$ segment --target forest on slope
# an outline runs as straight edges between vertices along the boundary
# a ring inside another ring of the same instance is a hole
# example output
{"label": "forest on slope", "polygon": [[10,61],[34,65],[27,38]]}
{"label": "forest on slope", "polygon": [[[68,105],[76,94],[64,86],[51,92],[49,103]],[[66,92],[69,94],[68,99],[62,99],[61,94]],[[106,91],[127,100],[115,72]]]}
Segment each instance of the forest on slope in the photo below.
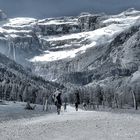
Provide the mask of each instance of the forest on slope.
{"label": "forest on slope", "polygon": [[43,97],[49,96],[51,94],[57,89],[55,88],[63,88],[59,84],[47,81],[46,81],[42,78],[38,76],[38,77],[32,74],[31,71],[30,71],[26,69],[26,70],[20,65],[15,62],[2,54],[0,54],[0,99],[4,100],[23,101],[29,101],[32,103],[37,103],[41,104],[42,102]]}

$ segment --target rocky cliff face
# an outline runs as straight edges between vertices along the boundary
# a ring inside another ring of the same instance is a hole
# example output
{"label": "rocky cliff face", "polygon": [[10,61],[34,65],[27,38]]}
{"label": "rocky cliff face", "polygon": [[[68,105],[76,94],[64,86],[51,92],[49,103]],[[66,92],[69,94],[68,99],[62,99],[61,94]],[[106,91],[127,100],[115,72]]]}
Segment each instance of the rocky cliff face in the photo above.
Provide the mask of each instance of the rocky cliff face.
{"label": "rocky cliff face", "polygon": [[80,15],[76,17],[71,17],[53,18],[40,20],[29,18],[21,18],[9,19],[4,23],[1,24],[0,30],[0,34],[1,52],[21,64],[25,63],[29,66],[30,65],[35,74],[39,75],[49,80],[50,80],[62,83],[66,85],[88,86],[93,85],[101,85],[107,86],[111,83],[121,86],[122,85],[134,83],[139,81],[140,77],[139,64],[140,60],[139,53],[139,42],[140,29],[139,31],[140,23],[140,12],[133,9],[130,9],[118,15],[112,15],[108,16],[103,14],[98,14],[98,15],[86,13]]}

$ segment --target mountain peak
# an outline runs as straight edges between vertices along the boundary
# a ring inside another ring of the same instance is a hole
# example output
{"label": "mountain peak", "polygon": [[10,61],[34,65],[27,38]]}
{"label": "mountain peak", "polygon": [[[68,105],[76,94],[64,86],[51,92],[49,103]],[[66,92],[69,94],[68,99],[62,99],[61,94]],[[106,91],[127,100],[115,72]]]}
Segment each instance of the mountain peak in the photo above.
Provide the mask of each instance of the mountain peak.
{"label": "mountain peak", "polygon": [[122,14],[128,16],[129,15],[133,15],[140,14],[140,11],[139,11],[134,8],[130,8],[125,11],[120,14]]}

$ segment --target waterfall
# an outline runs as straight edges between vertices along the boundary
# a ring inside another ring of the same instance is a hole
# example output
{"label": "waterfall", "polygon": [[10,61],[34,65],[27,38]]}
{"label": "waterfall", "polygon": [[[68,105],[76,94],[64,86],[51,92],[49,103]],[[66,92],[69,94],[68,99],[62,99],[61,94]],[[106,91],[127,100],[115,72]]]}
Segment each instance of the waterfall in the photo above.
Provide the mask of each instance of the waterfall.
{"label": "waterfall", "polygon": [[12,42],[13,52],[13,58],[15,62],[16,60],[16,49],[14,43],[15,42]]}
{"label": "waterfall", "polygon": [[13,39],[9,34],[8,37],[8,57],[10,58],[14,58],[12,59],[16,61],[16,49],[14,44]]}
{"label": "waterfall", "polygon": [[10,57],[11,48],[11,44],[8,40],[8,49],[9,47],[8,53],[8,57]]}

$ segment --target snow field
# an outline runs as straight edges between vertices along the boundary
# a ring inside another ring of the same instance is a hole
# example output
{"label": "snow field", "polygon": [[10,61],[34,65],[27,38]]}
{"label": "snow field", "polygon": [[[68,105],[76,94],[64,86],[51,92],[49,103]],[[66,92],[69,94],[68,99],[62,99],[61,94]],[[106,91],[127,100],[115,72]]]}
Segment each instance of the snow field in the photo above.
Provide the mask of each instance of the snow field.
{"label": "snow field", "polygon": [[29,118],[25,118],[0,122],[0,135],[1,135],[0,139],[3,140],[28,140],[26,139],[33,140],[139,140],[140,136],[140,123],[139,114],[123,114],[107,112],[90,111],[86,111],[80,110],[77,113],[74,108],[70,106],[68,106],[68,108],[67,112],[61,112],[60,116],[55,113],[38,116]]}

